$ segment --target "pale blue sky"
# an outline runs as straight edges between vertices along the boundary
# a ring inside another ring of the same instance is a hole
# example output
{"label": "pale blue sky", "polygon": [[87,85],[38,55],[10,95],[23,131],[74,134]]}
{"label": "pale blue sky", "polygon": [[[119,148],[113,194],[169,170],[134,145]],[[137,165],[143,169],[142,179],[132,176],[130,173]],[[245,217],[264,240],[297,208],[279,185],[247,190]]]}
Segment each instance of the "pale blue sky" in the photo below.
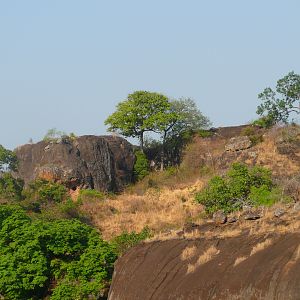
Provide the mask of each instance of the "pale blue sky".
{"label": "pale blue sky", "polygon": [[201,109],[213,122],[215,126],[235,125],[248,122],[256,117],[257,95],[265,86],[273,86],[276,80],[292,70],[300,74],[300,0],[225,0],[204,1],[198,0],[135,0],[103,1],[47,0],[0,0],[0,102],[1,106],[0,131],[0,143],[11,149],[32,139],[39,141],[50,127],[78,134],[106,134],[106,129],[103,123],[106,117],[113,112],[116,104],[135,90],[147,90],[160,92],[174,98],[184,96],[193,98]]}

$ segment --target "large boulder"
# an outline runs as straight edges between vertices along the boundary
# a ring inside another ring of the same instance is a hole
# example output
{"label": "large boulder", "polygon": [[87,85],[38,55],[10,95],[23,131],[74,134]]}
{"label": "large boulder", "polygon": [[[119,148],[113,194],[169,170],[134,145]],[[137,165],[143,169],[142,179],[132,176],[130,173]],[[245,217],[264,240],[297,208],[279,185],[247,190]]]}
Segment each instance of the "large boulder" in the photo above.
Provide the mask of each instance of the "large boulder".
{"label": "large boulder", "polygon": [[19,161],[18,173],[16,175],[24,180],[26,185],[38,177],[63,183],[70,189],[75,190],[78,188],[91,188],[103,191],[120,191],[124,186],[132,181],[133,170],[135,159],[132,145],[124,139],[120,137],[108,136],[94,136],[88,135],[79,137],[74,139],[66,138],[54,141],[42,141],[35,144],[29,144],[18,147],[15,151]]}
{"label": "large boulder", "polygon": [[178,239],[149,242],[134,247],[117,261],[109,294],[108,300],[129,300],[152,299],[160,300],[175,299],[195,300],[202,299],[271,299],[286,300],[299,299],[300,291],[300,253],[300,234],[296,232],[279,235],[275,234],[268,237],[264,236],[248,235],[243,232],[241,236],[219,239]]}

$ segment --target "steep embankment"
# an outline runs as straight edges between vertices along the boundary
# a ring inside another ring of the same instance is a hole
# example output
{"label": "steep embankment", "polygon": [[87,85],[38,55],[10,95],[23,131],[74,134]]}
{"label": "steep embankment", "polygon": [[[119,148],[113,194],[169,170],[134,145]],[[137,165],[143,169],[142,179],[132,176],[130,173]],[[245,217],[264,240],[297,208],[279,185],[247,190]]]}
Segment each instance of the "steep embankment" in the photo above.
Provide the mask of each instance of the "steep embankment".
{"label": "steep embankment", "polygon": [[229,225],[216,227],[208,223],[185,233],[180,237],[154,241],[141,244],[132,249],[119,259],[115,267],[115,271],[108,300],[163,299],[281,299],[299,299],[300,291],[300,248],[299,213],[293,208],[290,213],[281,219],[275,217],[257,221],[245,221],[239,224]]}

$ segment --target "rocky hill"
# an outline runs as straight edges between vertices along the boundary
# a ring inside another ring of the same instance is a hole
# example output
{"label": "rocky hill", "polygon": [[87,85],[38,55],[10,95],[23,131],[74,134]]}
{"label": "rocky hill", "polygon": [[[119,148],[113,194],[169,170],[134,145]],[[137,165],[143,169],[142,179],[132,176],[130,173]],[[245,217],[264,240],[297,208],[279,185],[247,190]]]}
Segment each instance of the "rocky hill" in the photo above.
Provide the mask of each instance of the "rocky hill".
{"label": "rocky hill", "polygon": [[132,181],[133,169],[135,158],[133,151],[133,146],[123,138],[110,136],[83,136],[73,139],[65,138],[49,141],[44,141],[34,144],[27,144],[16,149],[16,154],[19,160],[19,164],[17,176],[23,179],[26,185],[36,178],[43,178],[61,182],[71,190],[75,191],[76,189],[89,188],[101,191],[120,191],[126,185]]}
{"label": "rocky hill", "polygon": [[155,241],[142,244],[132,249],[117,261],[109,298],[110,300],[159,299],[163,300],[170,299],[278,299],[282,300],[299,299],[300,291],[299,281],[300,277],[300,247],[299,214],[297,214],[298,221],[297,230],[287,230],[283,232],[261,232],[257,234],[246,228],[237,232],[233,229],[223,229],[223,235],[210,237],[206,236],[207,228],[198,228],[196,233],[180,238],[175,238],[164,241]]}

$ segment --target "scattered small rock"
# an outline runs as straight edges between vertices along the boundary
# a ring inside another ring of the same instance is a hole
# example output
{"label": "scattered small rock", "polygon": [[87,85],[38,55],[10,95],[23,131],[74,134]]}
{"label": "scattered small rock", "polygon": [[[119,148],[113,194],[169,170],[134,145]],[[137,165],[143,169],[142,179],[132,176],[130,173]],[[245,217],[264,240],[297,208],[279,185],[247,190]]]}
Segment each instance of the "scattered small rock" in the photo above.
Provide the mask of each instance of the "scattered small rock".
{"label": "scattered small rock", "polygon": [[200,227],[198,226],[200,225],[193,223],[186,223],[184,226],[183,231],[186,233],[191,232]]}
{"label": "scattered small rock", "polygon": [[294,205],[293,209],[296,211],[300,211],[300,202],[298,202]]}
{"label": "scattered small rock", "polygon": [[252,208],[252,206],[248,205],[243,205],[242,209],[244,213],[245,212],[251,212]]}
{"label": "scattered small rock", "polygon": [[229,217],[227,220],[228,223],[234,223],[238,221],[238,218],[235,216],[231,216],[233,217]]}
{"label": "scattered small rock", "polygon": [[252,212],[249,212],[245,214],[244,217],[245,220],[255,220],[260,218],[260,215],[256,213]]}
{"label": "scattered small rock", "polygon": [[213,214],[213,219],[216,224],[223,224],[227,222],[227,218],[226,214],[222,211],[218,211]]}
{"label": "scattered small rock", "polygon": [[277,208],[274,212],[274,216],[276,217],[280,217],[285,214],[285,210],[281,208]]}

